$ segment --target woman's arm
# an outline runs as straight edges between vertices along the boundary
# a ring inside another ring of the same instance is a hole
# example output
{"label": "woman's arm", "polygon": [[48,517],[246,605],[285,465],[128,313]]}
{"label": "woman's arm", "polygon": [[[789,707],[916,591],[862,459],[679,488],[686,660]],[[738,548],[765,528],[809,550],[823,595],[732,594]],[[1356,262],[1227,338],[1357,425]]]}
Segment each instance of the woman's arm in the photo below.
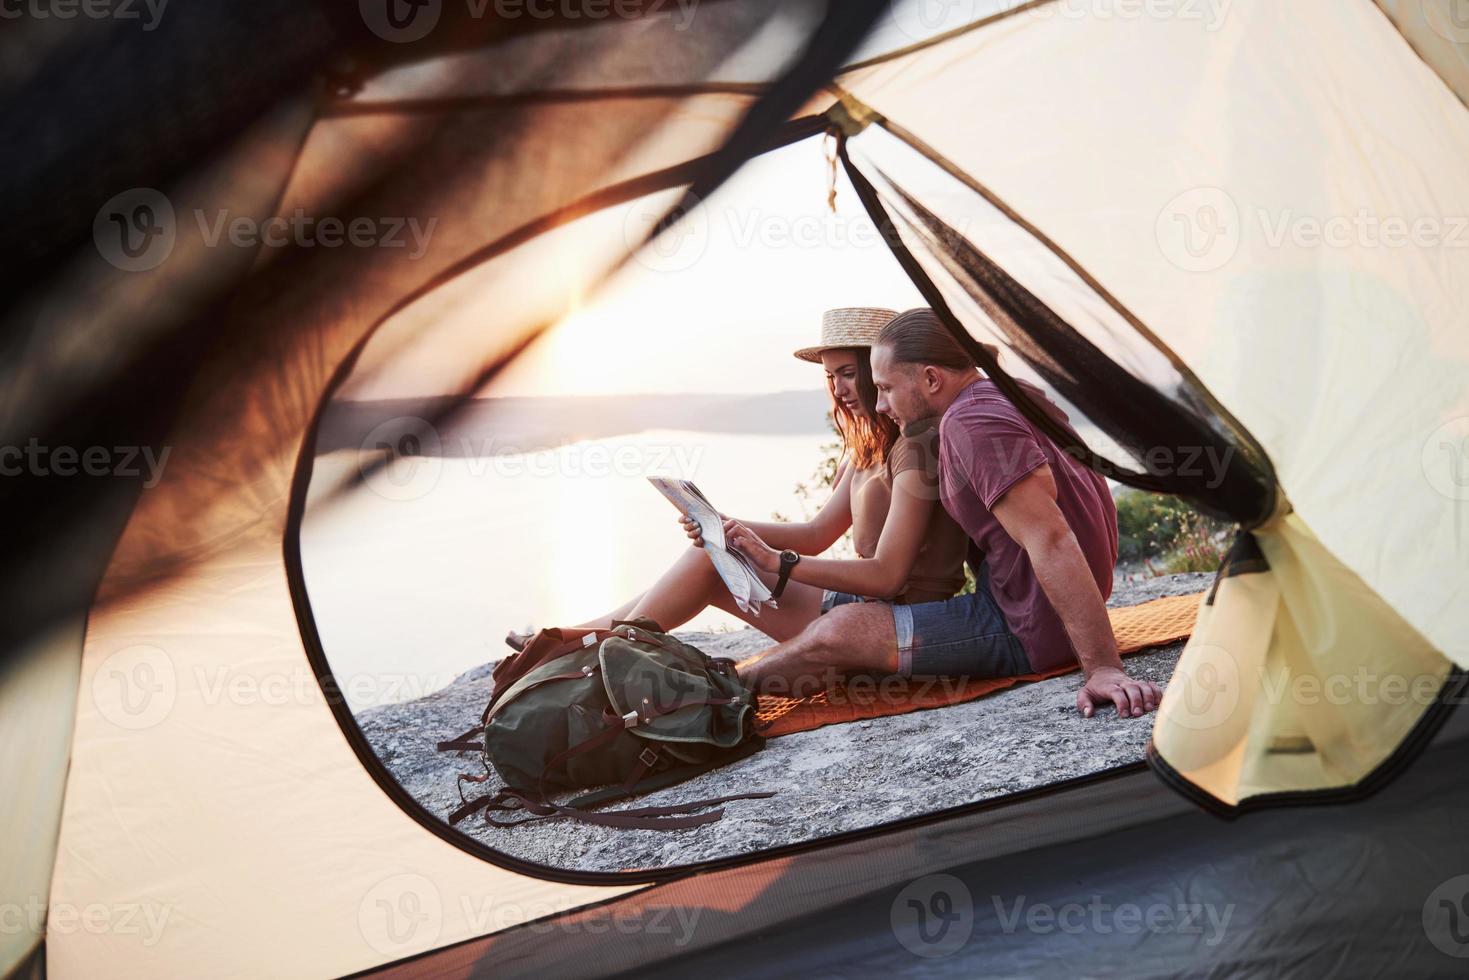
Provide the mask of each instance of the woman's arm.
{"label": "woman's arm", "polygon": [[[821,588],[884,599],[894,598],[903,591],[922,545],[933,510],[938,505],[920,470],[908,470],[898,474],[894,482],[889,512],[881,533],[874,557],[845,560],[803,558],[791,573],[791,579]],[[726,538],[748,556],[762,570],[779,572],[779,551],[771,547],[750,527],[727,521]]]}
{"label": "woman's arm", "polygon": [[[850,493],[853,468],[843,463],[839,471],[834,491],[817,514],[808,522],[735,522],[752,531],[771,547],[778,551],[789,548],[803,555],[816,555],[831,547],[852,524]],[[686,523],[689,535],[697,544],[702,545],[701,536]]]}
{"label": "woman's arm", "polygon": [[740,522],[778,550],[789,548],[803,555],[817,555],[831,547],[852,524],[850,497],[853,467],[843,463],[833,491],[818,513],[810,521],[795,523],[769,522]]}

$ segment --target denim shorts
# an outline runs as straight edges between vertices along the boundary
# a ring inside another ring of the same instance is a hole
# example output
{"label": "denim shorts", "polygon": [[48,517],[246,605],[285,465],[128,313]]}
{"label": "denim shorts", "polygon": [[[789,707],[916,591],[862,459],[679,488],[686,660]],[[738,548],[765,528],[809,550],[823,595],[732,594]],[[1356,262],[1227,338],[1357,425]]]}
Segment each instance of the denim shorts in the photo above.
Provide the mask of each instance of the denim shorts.
{"label": "denim shorts", "polygon": [[[891,604],[899,658],[899,675],[907,677],[940,677],[999,678],[1031,673],[1032,668],[1020,642],[1011,632],[989,588],[987,570],[982,570],[974,592],[944,600],[911,605]],[[853,594],[828,591],[823,594],[822,613],[845,603],[874,601]]]}

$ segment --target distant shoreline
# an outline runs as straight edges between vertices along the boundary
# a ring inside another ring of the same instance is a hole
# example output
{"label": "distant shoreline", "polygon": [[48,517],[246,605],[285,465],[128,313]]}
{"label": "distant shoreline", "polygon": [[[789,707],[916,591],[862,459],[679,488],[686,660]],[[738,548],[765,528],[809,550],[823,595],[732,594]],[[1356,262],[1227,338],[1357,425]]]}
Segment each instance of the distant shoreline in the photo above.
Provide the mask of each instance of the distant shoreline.
{"label": "distant shoreline", "polygon": [[346,449],[373,449],[385,438],[394,442],[405,432],[418,434],[419,454],[455,457],[476,451],[473,447],[500,446],[507,452],[531,452],[576,442],[663,429],[746,435],[830,435],[828,393],[819,389],[752,395],[730,394],[666,394],[596,396],[479,398],[463,404],[448,422],[429,426],[428,419],[445,416],[456,404],[450,396],[331,402],[324,414],[317,441],[317,454]]}

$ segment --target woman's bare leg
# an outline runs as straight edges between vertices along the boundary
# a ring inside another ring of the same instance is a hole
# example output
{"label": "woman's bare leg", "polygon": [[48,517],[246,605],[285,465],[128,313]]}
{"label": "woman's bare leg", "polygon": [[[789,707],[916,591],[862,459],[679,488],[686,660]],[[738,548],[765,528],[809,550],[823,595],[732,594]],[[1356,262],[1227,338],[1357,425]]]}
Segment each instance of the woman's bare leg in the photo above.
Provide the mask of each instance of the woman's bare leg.
{"label": "woman's bare leg", "polygon": [[653,586],[641,596],[626,618],[647,617],[658,623],[665,630],[673,630],[683,625],[711,604],[715,588],[724,589],[722,582],[703,549],[690,546]]}
{"label": "woman's bare leg", "polygon": [[[789,582],[776,608],[765,607],[758,616],[740,609],[702,549],[690,549],[643,598],[633,611],[632,618],[647,616],[669,631],[683,625],[708,606],[713,605],[740,618],[778,641],[783,641],[797,635],[819,615],[824,590],[797,582]],[[776,573],[760,572],[760,577],[772,588],[777,579]]]}
{"label": "woman's bare leg", "polygon": [[[788,582],[776,608],[765,607],[758,616],[739,609],[732,596],[721,582],[710,604],[734,615],[779,642],[784,642],[798,635],[819,616],[824,590],[798,582]],[[760,573],[766,584],[773,587],[776,577],[774,573]]]}
{"label": "woman's bare leg", "polygon": [[[604,616],[578,624],[578,628],[609,628],[612,621],[648,617],[668,631],[678,628],[712,605],[732,614],[782,643],[797,635],[819,615],[824,590],[798,582],[789,582],[775,609],[767,608],[758,616],[740,610],[702,549],[690,547],[664,574],[653,587]],[[761,572],[761,578],[771,587],[776,581],[776,574]]]}
{"label": "woman's bare leg", "polygon": [[608,614],[598,618],[579,624],[573,628],[584,629],[606,629],[611,627],[612,621],[617,620],[627,620],[633,618],[630,614],[637,605],[648,593],[644,592],[630,600]]}
{"label": "woman's bare leg", "polygon": [[[709,605],[713,585],[721,584],[703,549],[690,547],[669,568],[652,587],[609,613],[580,624],[575,628],[610,628],[612,620],[626,620],[647,616],[669,631],[682,625]],[[664,617],[648,612],[650,608],[663,613]]]}

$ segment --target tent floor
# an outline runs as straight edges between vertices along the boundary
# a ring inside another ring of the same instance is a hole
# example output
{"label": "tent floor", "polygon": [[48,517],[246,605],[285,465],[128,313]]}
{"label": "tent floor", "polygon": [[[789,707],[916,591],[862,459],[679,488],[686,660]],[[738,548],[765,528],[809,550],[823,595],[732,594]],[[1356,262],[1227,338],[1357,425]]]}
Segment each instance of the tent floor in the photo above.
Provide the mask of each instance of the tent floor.
{"label": "tent floor", "polygon": [[[822,976],[891,976],[921,970],[925,976],[1225,975],[1422,976],[1463,975],[1469,943],[1469,839],[1462,828],[1469,809],[1469,775],[1462,763],[1463,742],[1426,753],[1406,776],[1364,803],[1260,812],[1231,823],[1197,812],[1090,840],[974,863],[784,922],[748,939],[636,969],[639,978],[734,974],[753,977]],[[920,925],[914,900],[930,912]]]}

